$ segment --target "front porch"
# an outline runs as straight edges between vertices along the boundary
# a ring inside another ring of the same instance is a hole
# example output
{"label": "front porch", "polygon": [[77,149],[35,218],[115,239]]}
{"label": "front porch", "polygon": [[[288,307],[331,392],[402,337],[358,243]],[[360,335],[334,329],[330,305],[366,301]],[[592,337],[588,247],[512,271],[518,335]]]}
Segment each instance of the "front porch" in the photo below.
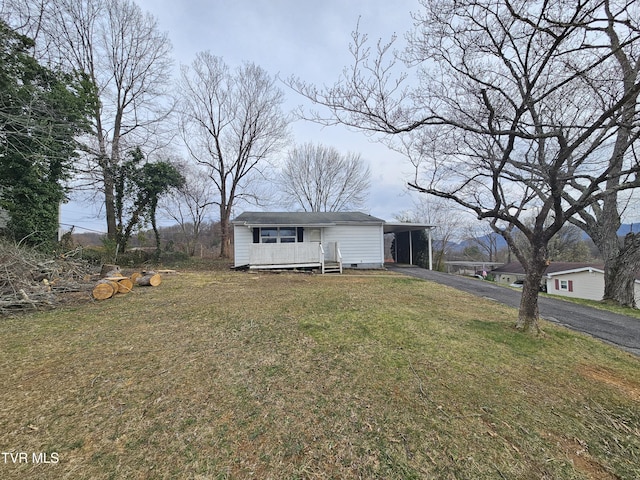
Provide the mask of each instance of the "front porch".
{"label": "front porch", "polygon": [[330,242],[324,245],[319,242],[293,242],[289,243],[254,243],[249,246],[249,269],[283,269],[306,268],[317,268],[322,273],[342,273],[342,256],[337,242]]}

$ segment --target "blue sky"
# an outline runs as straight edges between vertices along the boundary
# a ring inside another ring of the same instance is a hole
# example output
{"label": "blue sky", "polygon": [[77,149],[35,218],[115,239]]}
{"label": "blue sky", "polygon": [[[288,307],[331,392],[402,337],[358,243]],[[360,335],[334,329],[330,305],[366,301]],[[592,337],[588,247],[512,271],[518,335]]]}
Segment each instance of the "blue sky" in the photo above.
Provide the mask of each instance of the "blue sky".
{"label": "blue sky", "polygon": [[[412,26],[410,12],[420,9],[418,0],[329,0],[322,1],[293,0],[136,0],[140,7],[157,18],[161,30],[167,32],[172,43],[177,72],[180,64],[190,64],[198,51],[209,50],[232,67],[247,61],[257,64],[273,75],[278,75],[284,79],[292,75],[317,85],[332,84],[351,61],[348,50],[352,32],[359,21],[361,32],[367,33],[372,41],[389,39],[394,33],[398,35],[400,47],[404,35]],[[411,174],[411,165],[402,156],[371,140],[362,133],[350,131],[342,127],[323,127],[299,120],[292,127],[293,139],[296,143],[313,142],[335,147],[342,152],[357,152],[369,164],[372,174],[372,185],[368,205],[368,213],[391,221],[396,214],[411,208],[412,202],[404,187]],[[102,231],[106,229],[104,220],[99,217],[99,203],[92,207],[75,201],[63,206],[61,222]],[[283,85],[287,99],[286,109],[306,104],[304,99]]]}

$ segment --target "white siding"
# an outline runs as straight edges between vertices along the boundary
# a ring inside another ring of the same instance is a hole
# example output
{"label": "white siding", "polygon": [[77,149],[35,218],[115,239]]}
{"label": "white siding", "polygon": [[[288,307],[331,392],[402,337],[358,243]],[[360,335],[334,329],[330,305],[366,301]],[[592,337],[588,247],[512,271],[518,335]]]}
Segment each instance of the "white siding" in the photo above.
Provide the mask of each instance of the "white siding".
{"label": "white siding", "polygon": [[356,265],[361,268],[382,268],[384,264],[384,250],[383,229],[382,225],[336,225],[338,226],[326,227],[324,230],[322,240],[324,244],[331,242],[338,242],[342,256],[343,266],[346,268]]}
{"label": "white siding", "polygon": [[[595,300],[602,300],[604,292],[604,275],[596,271],[589,272],[585,271],[554,275],[547,279],[547,292],[551,294],[559,295],[576,298]],[[556,280],[572,281],[572,285],[573,291],[563,290],[556,289]]]}
{"label": "white siding", "polygon": [[[324,246],[332,242],[338,242],[342,256],[343,266],[348,268],[355,264],[360,268],[382,268],[384,264],[384,250],[383,229],[382,225],[338,225],[322,228],[321,239]],[[253,234],[251,229],[243,225],[234,225],[234,266],[238,267],[250,264],[250,247],[253,242]],[[312,231],[308,233],[305,227],[305,242],[316,238]]]}
{"label": "white siding", "polygon": [[234,266],[237,267],[248,265],[250,256],[250,246],[253,241],[253,236],[252,229],[242,225],[234,225]]}

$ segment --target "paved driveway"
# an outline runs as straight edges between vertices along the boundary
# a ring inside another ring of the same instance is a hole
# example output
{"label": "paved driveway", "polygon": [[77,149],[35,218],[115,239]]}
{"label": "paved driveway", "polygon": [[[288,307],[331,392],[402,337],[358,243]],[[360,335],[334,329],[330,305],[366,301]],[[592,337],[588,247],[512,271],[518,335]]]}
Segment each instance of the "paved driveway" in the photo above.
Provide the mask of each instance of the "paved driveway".
{"label": "paved driveway", "polygon": [[[540,296],[539,301],[539,309],[541,317],[548,320],[589,335],[615,345],[625,350],[640,356],[640,320],[634,318],[589,307],[557,299]],[[436,282],[517,308],[519,307],[521,293],[513,289],[477,279],[427,270],[422,268],[390,265],[386,267],[390,270],[415,277]]]}

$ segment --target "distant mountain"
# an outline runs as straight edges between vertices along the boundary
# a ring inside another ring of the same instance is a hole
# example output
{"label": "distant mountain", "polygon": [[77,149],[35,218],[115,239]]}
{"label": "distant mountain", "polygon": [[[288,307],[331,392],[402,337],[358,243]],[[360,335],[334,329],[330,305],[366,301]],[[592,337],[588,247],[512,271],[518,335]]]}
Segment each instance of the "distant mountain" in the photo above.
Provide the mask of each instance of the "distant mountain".
{"label": "distant mountain", "polygon": [[[628,224],[622,224],[618,232],[618,236],[625,236],[628,232],[633,232],[637,233],[640,232],[640,223],[632,223]],[[458,243],[450,243],[449,248],[460,252],[466,248],[474,246],[478,244],[478,242],[472,239],[468,239]],[[507,245],[504,239],[500,236],[498,236],[496,242],[498,251],[499,250],[506,247]],[[483,244],[488,244],[489,238],[489,234],[479,238],[478,241]],[[583,240],[588,240],[589,236],[585,233],[583,235]]]}
{"label": "distant mountain", "polygon": [[[488,245],[492,234],[488,234],[477,239],[467,239],[462,241],[458,243],[450,243],[449,248],[457,251],[461,251],[469,247],[477,246],[480,244],[484,245]],[[499,251],[507,246],[506,242],[502,236],[496,235],[495,243]]]}
{"label": "distant mountain", "polygon": [[618,229],[618,234],[619,236],[623,236],[630,232],[632,232],[636,233],[640,232],[640,224],[638,223],[631,223],[629,224],[622,224],[619,230]]}
{"label": "distant mountain", "polygon": [[[626,234],[631,232],[638,233],[640,232],[640,223],[631,223],[629,224],[622,224],[618,231],[618,236],[620,236],[624,237]],[[583,239],[587,240],[590,237],[585,233],[583,233]]]}

